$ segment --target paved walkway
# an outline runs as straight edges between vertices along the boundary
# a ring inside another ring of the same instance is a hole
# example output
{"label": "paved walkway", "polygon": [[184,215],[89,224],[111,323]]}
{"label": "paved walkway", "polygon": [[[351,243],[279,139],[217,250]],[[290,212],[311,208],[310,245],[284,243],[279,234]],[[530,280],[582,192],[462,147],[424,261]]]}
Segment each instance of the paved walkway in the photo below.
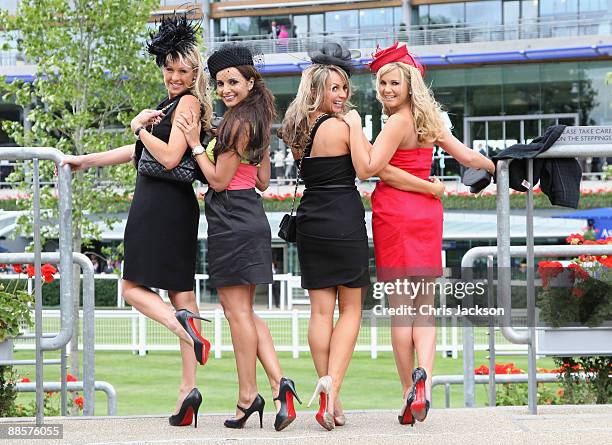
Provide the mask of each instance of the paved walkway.
{"label": "paved walkway", "polygon": [[[426,422],[415,424],[414,428],[398,425],[396,411],[356,411],[348,413],[346,425],[327,433],[316,422],[311,413],[299,412],[297,421],[285,431],[278,433],[273,430],[271,413],[266,412],[264,416],[264,429],[257,428],[259,419],[251,419],[243,430],[227,430],[221,424],[226,415],[200,415],[198,429],[191,427],[178,428],[169,426],[166,419],[158,416],[129,417],[63,418],[48,419],[48,423],[60,423],[64,425],[64,439],[52,441],[36,440],[0,440],[1,444],[117,444],[162,444],[311,445],[328,444],[332,445],[447,444],[469,445],[476,444],[552,444],[612,444],[612,405],[585,406],[541,406],[537,416],[527,415],[527,407],[509,407],[462,409],[442,409],[432,410]],[[11,420],[0,418],[0,427]]]}

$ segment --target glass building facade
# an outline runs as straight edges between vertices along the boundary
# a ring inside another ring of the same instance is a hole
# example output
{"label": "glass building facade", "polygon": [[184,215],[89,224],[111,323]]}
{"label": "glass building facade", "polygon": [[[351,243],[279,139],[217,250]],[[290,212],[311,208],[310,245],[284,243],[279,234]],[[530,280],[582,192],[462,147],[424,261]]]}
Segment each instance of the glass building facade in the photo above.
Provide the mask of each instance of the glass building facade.
{"label": "glass building facade", "polygon": [[[612,85],[608,84],[612,70],[612,61],[592,61],[584,62],[539,63],[493,65],[474,67],[427,70],[425,79],[432,89],[436,98],[449,114],[455,136],[463,140],[463,117],[578,113],[580,125],[612,125]],[[352,101],[364,119],[366,132],[373,138],[379,133],[381,126],[381,107],[375,97],[373,76],[368,73],[352,75],[351,81],[355,91]],[[296,93],[300,80],[299,76],[284,77],[270,77],[266,79],[277,100],[278,116],[282,117]],[[488,139],[502,139],[501,125],[490,125]],[[472,127],[471,140],[485,139],[484,126]],[[519,133],[518,122],[508,123],[506,138],[511,139]],[[451,161],[446,163],[444,174],[458,174],[458,166]],[[534,122],[534,127],[527,126],[525,130],[527,139],[539,135]],[[542,122],[545,126],[555,122]],[[573,124],[569,121],[561,123]]]}
{"label": "glass building facade", "polygon": [[[477,0],[469,1],[415,5],[411,7],[411,25],[424,27],[435,25],[463,26],[468,25],[493,25],[512,24],[540,19],[556,21],[593,18],[612,13],[612,0]],[[270,34],[272,21],[287,27],[290,37],[297,37],[347,33],[358,34],[379,32],[402,25],[403,15],[401,7],[359,8],[359,4],[346,3],[346,10],[311,13],[249,16],[251,10],[245,9],[242,17],[226,17],[213,19],[214,36],[230,38],[248,36],[265,36]],[[291,8],[291,1],[281,5],[285,8]]]}

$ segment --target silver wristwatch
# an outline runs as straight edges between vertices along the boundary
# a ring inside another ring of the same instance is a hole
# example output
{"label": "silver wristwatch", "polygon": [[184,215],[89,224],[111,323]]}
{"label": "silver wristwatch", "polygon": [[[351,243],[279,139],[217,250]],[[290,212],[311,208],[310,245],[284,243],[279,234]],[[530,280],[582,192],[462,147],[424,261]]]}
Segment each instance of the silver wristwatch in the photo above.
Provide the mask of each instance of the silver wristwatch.
{"label": "silver wristwatch", "polygon": [[205,148],[201,145],[196,145],[192,150],[193,157],[204,153],[205,152]]}

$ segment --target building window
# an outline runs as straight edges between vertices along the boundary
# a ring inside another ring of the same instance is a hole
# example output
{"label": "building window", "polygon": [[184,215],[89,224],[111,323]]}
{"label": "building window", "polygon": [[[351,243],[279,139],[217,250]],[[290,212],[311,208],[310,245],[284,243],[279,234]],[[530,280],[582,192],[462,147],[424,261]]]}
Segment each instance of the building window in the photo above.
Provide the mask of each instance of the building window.
{"label": "building window", "polygon": [[429,5],[429,24],[454,24],[465,23],[465,3],[446,3],[444,4],[435,4]]}
{"label": "building window", "polygon": [[578,0],[548,0],[541,3],[540,8],[540,17],[548,19],[576,19],[578,14]]}
{"label": "building window", "polygon": [[502,21],[501,0],[491,0],[487,1],[466,2],[466,23],[477,24],[499,25]]}
{"label": "building window", "polygon": [[514,0],[510,1],[505,1],[503,4],[503,24],[515,24],[519,22],[520,16],[520,4],[518,0]]}
{"label": "building window", "polygon": [[359,19],[357,10],[347,10],[343,11],[333,11],[325,13],[325,29],[326,33],[332,33],[345,32],[351,30],[355,31],[358,27]]}

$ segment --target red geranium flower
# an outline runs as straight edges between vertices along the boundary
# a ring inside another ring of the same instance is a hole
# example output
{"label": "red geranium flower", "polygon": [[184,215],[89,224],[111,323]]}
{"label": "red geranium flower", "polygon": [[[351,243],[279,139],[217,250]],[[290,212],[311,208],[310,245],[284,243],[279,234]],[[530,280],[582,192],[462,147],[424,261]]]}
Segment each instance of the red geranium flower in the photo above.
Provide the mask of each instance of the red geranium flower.
{"label": "red geranium flower", "polygon": [[77,380],[77,378],[71,374],[67,374],[67,375],[66,381],[69,382],[76,382]]}
{"label": "red geranium flower", "polygon": [[563,271],[563,267],[561,263],[557,261],[542,261],[538,263],[538,272],[542,280],[544,289],[547,289],[549,285],[550,279],[557,276]]}
{"label": "red geranium flower", "polygon": [[23,269],[22,265],[18,264],[13,264],[12,267],[14,271],[14,272],[19,274],[23,273]]}
{"label": "red geranium flower", "polygon": [[599,263],[608,268],[612,268],[612,255],[601,255],[603,256],[599,256],[596,258]]}
{"label": "red geranium flower", "polygon": [[568,268],[572,273],[572,275],[574,279],[579,278],[577,279],[585,280],[589,278],[589,275],[587,271],[582,268],[579,264],[575,263],[571,263],[568,267]]}
{"label": "red geranium flower", "polygon": [[577,288],[572,288],[572,291],[571,291],[573,295],[579,298],[583,296],[584,294],[584,293],[581,289]]}
{"label": "red geranium flower", "polygon": [[579,234],[575,233],[577,234],[572,234],[566,238],[566,242],[569,244],[576,245],[584,243],[585,240],[583,235]]}
{"label": "red geranium flower", "polygon": [[34,265],[30,264],[29,263],[26,267],[26,272],[29,278],[31,278],[35,276],[35,269]]}
{"label": "red geranium flower", "polygon": [[485,365],[481,365],[480,367],[476,368],[474,372],[476,376],[477,375],[489,375],[489,368]]}
{"label": "red geranium flower", "polygon": [[83,409],[84,400],[82,396],[81,396],[74,398],[74,402],[78,407],[79,405],[79,408]]}
{"label": "red geranium flower", "polygon": [[28,383],[32,381],[27,377],[22,377],[20,381],[23,383]]}

